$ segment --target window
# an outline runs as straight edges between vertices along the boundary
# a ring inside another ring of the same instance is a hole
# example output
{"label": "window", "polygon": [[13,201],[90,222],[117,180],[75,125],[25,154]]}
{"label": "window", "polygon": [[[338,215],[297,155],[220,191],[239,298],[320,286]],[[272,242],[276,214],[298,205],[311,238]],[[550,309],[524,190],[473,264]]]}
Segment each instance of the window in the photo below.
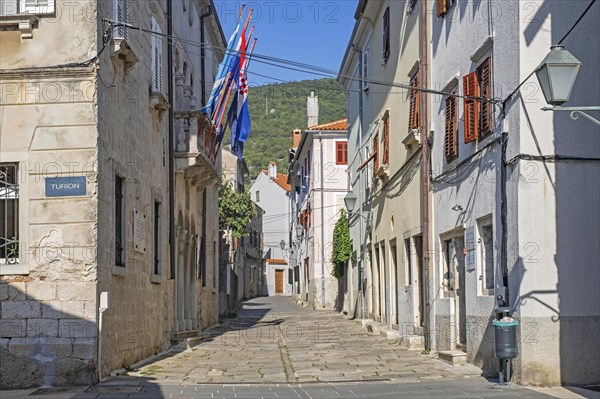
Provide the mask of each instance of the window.
{"label": "window", "polygon": [[412,265],[412,254],[411,241],[409,237],[404,240],[405,262],[405,286],[411,286],[413,278],[412,273],[413,266]]}
{"label": "window", "polygon": [[[113,0],[113,17],[115,21],[124,23],[128,23],[128,0]],[[120,38],[127,39],[128,33],[128,29],[125,27],[117,27],[114,32],[115,37]]]}
{"label": "window", "polygon": [[368,91],[369,89],[369,85],[368,81],[369,75],[369,70],[368,66],[369,64],[369,51],[367,50],[363,50],[362,57],[362,90],[364,91]]}
{"label": "window", "polygon": [[347,165],[347,143],[348,142],[345,141],[341,142],[337,142],[335,143],[336,147],[336,165]]}
{"label": "window", "polygon": [[482,139],[492,133],[493,129],[493,104],[489,102],[483,102],[477,98],[482,97],[488,99],[492,98],[491,78],[492,66],[490,56],[474,71],[463,77],[463,94],[472,98],[465,98],[464,103],[464,142],[468,143],[478,139]]}
{"label": "window", "polygon": [[479,223],[479,238],[480,260],[479,264],[481,265],[480,273],[480,280],[482,283],[482,293],[485,295],[494,295],[494,240],[493,227],[491,218],[487,218]]}
{"label": "window", "polygon": [[19,195],[18,168],[16,163],[0,163],[0,264],[16,264],[19,260]]}
{"label": "window", "polygon": [[439,17],[443,17],[454,4],[456,0],[437,0],[436,3],[436,15]]}
{"label": "window", "polygon": [[457,112],[457,97],[449,97],[446,99],[445,112],[445,136],[444,147],[445,157],[448,163],[449,163],[458,157],[458,142],[457,131],[458,127]]}
{"label": "window", "polygon": [[153,247],[154,251],[153,258],[153,274],[157,275],[161,275],[161,254],[162,256],[161,246],[162,242],[161,237],[161,202],[154,202],[154,214],[153,221],[154,219],[153,232]]}
{"label": "window", "polygon": [[378,170],[379,166],[379,153],[378,155],[379,147],[379,135],[378,133],[374,135],[373,144],[373,149],[374,169],[375,173]]}
{"label": "window", "polygon": [[255,202],[258,203],[260,202],[260,191],[256,190],[258,191],[255,191]]}
{"label": "window", "polygon": [[389,110],[386,110],[383,119],[384,126],[383,129],[383,147],[384,145],[383,154],[383,158],[382,163],[385,165],[389,165],[390,161],[390,119]]}
{"label": "window", "polygon": [[123,267],[125,266],[124,252],[125,253],[124,247],[125,243],[125,213],[126,211],[124,193],[124,178],[117,175],[115,177],[115,193],[114,191],[115,199],[114,205],[115,225],[114,224],[115,232],[115,265]]}
{"label": "window", "polygon": [[411,90],[410,95],[409,125],[409,132],[420,127],[420,92],[413,88],[418,88],[420,84],[419,79],[419,72],[418,70],[413,76],[410,81]]}
{"label": "window", "polygon": [[383,58],[385,64],[390,56],[390,9],[391,8],[387,7],[383,19]]}
{"label": "window", "polygon": [[55,0],[0,0],[0,16],[6,16],[24,14],[33,14],[38,15],[53,14],[55,11]]}
{"label": "window", "polygon": [[[152,47],[152,92],[162,92],[162,76],[163,54],[163,44],[162,37],[151,35]],[[152,17],[152,31],[162,33],[160,26],[154,17]]]}

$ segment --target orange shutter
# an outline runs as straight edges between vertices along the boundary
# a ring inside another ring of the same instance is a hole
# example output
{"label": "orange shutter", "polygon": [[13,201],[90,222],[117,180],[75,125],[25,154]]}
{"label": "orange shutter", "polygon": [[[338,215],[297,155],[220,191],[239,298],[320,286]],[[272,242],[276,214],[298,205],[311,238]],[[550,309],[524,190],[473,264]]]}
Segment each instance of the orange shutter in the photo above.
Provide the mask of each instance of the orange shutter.
{"label": "orange shutter", "polygon": [[384,134],[383,141],[384,139],[383,160],[383,164],[389,165],[390,161],[389,156],[390,158],[390,122],[389,111],[386,111],[386,112],[384,116]]}
{"label": "orange shutter", "polygon": [[438,17],[440,17],[446,14],[447,10],[447,0],[437,0],[436,5],[436,13]]}
{"label": "orange shutter", "polygon": [[[409,131],[419,128],[420,123],[419,119],[420,115],[420,92],[416,90],[411,90],[410,97],[409,125]],[[415,75],[411,80],[410,85],[413,88],[418,88],[420,83],[419,82],[419,71]]]}
{"label": "orange shutter", "polygon": [[[487,99],[491,99],[493,95],[492,90],[491,78],[492,68],[491,57],[485,60],[477,69],[481,94],[481,96]],[[480,139],[492,133],[493,129],[493,104],[489,102],[483,102],[480,106],[481,112],[481,116],[480,121],[481,125]]]}
{"label": "orange shutter", "polygon": [[[464,98],[464,142],[468,143],[477,139],[479,135],[479,127],[480,101],[476,100],[473,98]],[[477,75],[477,72],[475,71],[463,77],[463,95],[471,97],[480,97]]]}
{"label": "orange shutter", "polygon": [[378,153],[379,147],[379,135],[378,133],[374,135],[373,143],[374,163],[374,169],[376,172],[379,167],[379,157]]}
{"label": "orange shutter", "polygon": [[458,154],[457,125],[457,97],[449,97],[446,99],[445,116],[445,141],[444,146],[446,159],[448,163],[457,158]]}

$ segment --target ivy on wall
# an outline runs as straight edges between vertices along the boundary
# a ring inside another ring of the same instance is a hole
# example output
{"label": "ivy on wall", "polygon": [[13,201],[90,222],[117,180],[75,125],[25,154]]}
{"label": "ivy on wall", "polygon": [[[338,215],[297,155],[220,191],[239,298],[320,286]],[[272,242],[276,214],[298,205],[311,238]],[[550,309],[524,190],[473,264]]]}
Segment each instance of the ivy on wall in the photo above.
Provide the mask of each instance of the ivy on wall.
{"label": "ivy on wall", "polygon": [[350,237],[349,225],[346,211],[342,208],[341,214],[334,228],[333,237],[333,248],[331,260],[333,264],[332,276],[338,278],[342,277],[344,274],[344,268],[351,256],[352,252],[352,247]]}
{"label": "ivy on wall", "polygon": [[219,222],[221,230],[231,230],[233,236],[240,238],[248,235],[247,227],[251,220],[255,215],[255,208],[251,199],[249,192],[238,193],[234,191],[230,182],[221,182],[219,189]]}

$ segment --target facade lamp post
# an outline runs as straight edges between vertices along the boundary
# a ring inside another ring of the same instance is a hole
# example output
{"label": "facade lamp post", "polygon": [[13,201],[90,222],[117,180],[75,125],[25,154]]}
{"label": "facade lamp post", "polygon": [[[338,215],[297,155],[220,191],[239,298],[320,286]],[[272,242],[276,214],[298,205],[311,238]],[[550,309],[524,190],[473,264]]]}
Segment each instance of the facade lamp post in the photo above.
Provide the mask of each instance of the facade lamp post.
{"label": "facade lamp post", "polygon": [[600,111],[600,106],[572,107],[562,107],[562,104],[568,101],[581,64],[582,63],[561,45],[551,46],[551,51],[547,55],[535,71],[543,93],[547,103],[552,106],[543,107],[542,110],[547,111],[566,111],[571,112],[570,116],[572,120],[577,120],[580,115],[600,126],[600,121],[584,112],[585,111]]}
{"label": "facade lamp post", "polygon": [[[360,270],[359,283],[361,299],[361,318],[364,322],[366,313],[365,304],[366,299],[365,297],[364,266],[364,252],[362,247],[363,243],[362,232],[362,226],[360,229],[359,246],[360,258]],[[357,202],[357,196],[352,192],[354,191],[349,191],[344,198],[345,206],[348,212],[348,217],[357,216],[362,217],[367,220],[371,212],[361,212],[363,211],[354,212]]]}

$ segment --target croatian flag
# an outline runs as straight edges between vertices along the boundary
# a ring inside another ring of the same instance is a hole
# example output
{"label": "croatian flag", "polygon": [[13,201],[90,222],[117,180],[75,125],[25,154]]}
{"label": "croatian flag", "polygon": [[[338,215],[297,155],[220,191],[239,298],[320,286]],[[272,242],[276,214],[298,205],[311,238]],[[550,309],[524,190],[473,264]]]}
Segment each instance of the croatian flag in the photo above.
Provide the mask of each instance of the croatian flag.
{"label": "croatian flag", "polygon": [[[219,102],[219,97],[224,86],[235,77],[235,73],[239,65],[239,49],[241,45],[241,41],[239,39],[240,21],[229,40],[226,52],[223,60],[220,64],[210,96],[206,105],[202,108],[201,112],[207,114],[210,118],[214,118],[215,114],[218,110],[216,108]],[[225,81],[229,72],[230,74],[229,81]],[[223,108],[227,104],[222,104]],[[245,28],[243,34],[245,33]]]}
{"label": "croatian flag", "polygon": [[[250,58],[246,52],[247,46],[246,39],[242,37],[241,55],[240,64],[241,66],[237,83],[237,95],[235,96],[228,114],[228,119],[231,130],[231,147],[233,152],[237,155],[239,159],[243,159],[243,147],[248,137],[251,130],[251,123],[248,105],[248,87],[247,70]],[[252,51],[254,46],[253,44]]]}

